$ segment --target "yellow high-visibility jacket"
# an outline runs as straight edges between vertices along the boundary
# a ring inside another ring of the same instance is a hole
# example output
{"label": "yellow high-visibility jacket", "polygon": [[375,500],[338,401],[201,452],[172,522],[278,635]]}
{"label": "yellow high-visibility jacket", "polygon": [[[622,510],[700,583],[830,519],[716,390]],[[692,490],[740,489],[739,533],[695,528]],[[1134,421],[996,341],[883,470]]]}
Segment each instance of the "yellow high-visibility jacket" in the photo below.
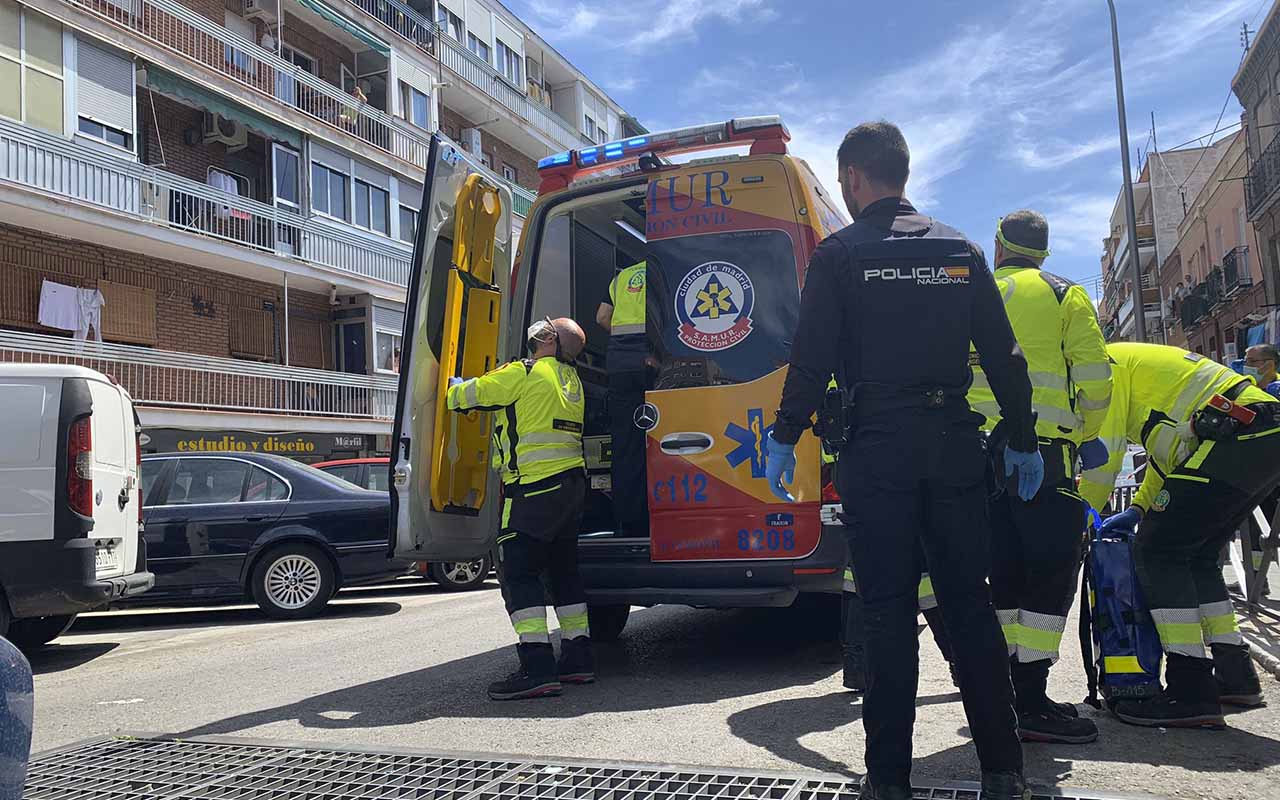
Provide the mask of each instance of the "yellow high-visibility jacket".
{"label": "yellow high-visibility jacket", "polygon": [[1242,405],[1278,401],[1252,383],[1251,379],[1203,356],[1175,347],[1143,343],[1117,342],[1106,347],[1113,364],[1113,397],[1101,434],[1110,454],[1108,464],[1083,473],[1079,491],[1093,508],[1101,509],[1109,498],[1122,465],[1127,442],[1145,447],[1150,462],[1133,504],[1146,513],[1164,485],[1166,474],[1183,465],[1193,466],[1201,444],[1190,428],[1193,415],[1205,407],[1213,395],[1223,393],[1242,382],[1250,383],[1235,400]]}
{"label": "yellow high-visibility jacket", "polygon": [[[1032,266],[1001,266],[994,272],[1012,328],[1026,359],[1033,392],[1033,406],[1037,414],[1037,436],[1043,439],[1067,440],[1077,444],[1098,437],[1112,392],[1111,370],[1106,353],[1106,347],[1093,304],[1082,287]],[[971,356],[975,381],[967,396],[970,407],[986,416],[988,430],[1000,420],[999,407],[976,358]]]}
{"label": "yellow high-visibility jacket", "polygon": [[548,356],[535,360],[515,361],[449,388],[446,397],[449,409],[462,412],[474,410],[501,411],[494,423],[495,463],[501,463],[504,484],[528,484],[576,467],[584,467],[582,437],[584,413],[583,385],[574,366]]}
{"label": "yellow high-visibility jacket", "polygon": [[613,310],[611,329],[611,336],[627,336],[646,333],[646,287],[647,269],[645,260],[619,271],[609,285],[609,296]]}

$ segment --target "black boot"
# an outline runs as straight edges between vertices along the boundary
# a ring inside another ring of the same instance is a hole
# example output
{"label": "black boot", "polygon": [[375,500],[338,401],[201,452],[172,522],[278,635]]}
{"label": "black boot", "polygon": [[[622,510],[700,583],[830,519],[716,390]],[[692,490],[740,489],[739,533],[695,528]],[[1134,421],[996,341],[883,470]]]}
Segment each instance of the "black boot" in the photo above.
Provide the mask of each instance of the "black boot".
{"label": "black boot", "polygon": [[912,791],[910,787],[873,785],[868,775],[864,776],[861,782],[858,796],[859,800],[912,800]]}
{"label": "black boot", "polygon": [[1253,708],[1264,704],[1260,681],[1246,645],[1236,645],[1214,644],[1211,648],[1220,703],[1229,705]]}
{"label": "black boot", "polygon": [[981,783],[981,797],[985,800],[1030,800],[1031,794],[1022,775],[1014,772],[1005,772],[983,771]]}
{"label": "black boot", "polygon": [[587,684],[595,682],[594,661],[590,637],[583,636],[562,640],[560,657],[558,663],[558,671],[559,679],[562,683],[573,684]]}
{"label": "black boot", "polygon": [[1073,705],[1053,703],[1047,696],[1046,691],[1050,663],[1048,659],[1026,663],[1013,659],[1011,663],[1011,674],[1015,691],[1020,740],[1027,742],[1081,744],[1096,741],[1098,734],[1096,724],[1091,720],[1080,718]]}
{"label": "black boot", "polygon": [[867,687],[866,682],[864,655],[861,647],[855,648],[845,647],[844,651],[843,666],[843,685],[845,689],[858,694],[864,693]]}
{"label": "black boot", "polygon": [[1166,671],[1167,688],[1153,699],[1138,701],[1122,701],[1115,706],[1114,713],[1123,721],[1140,726],[1221,729],[1226,725],[1213,676],[1213,662],[1206,658],[1197,658],[1176,654],[1168,654]]}
{"label": "black boot", "polygon": [[489,697],[494,700],[513,700],[552,696],[559,696],[562,692],[562,687],[557,677],[554,651],[549,643],[523,644],[516,645],[520,668],[505,679],[491,684],[488,690]]}

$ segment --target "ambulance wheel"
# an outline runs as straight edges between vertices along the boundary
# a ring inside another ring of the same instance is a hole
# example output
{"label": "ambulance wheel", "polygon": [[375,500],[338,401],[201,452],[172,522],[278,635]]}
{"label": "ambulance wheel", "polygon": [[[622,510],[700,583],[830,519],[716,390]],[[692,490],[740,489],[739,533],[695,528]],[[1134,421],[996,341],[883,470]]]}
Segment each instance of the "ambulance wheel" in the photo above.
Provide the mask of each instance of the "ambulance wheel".
{"label": "ambulance wheel", "polygon": [[588,613],[590,633],[591,639],[595,642],[608,643],[617,641],[626,625],[629,618],[630,606],[626,605],[608,605],[604,606],[589,606]]}

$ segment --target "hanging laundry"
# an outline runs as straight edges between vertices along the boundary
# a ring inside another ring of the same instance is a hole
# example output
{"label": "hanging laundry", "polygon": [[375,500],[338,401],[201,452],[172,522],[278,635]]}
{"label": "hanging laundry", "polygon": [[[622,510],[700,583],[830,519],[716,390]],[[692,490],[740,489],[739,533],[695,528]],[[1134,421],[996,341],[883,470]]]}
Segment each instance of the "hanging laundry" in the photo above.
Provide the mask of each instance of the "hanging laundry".
{"label": "hanging laundry", "polygon": [[73,339],[84,340],[88,338],[89,331],[92,329],[98,343],[103,343],[101,324],[101,309],[106,303],[101,291],[97,289],[80,288],[76,290],[79,318]]}
{"label": "hanging laundry", "polygon": [[38,321],[40,325],[63,330],[74,331],[80,327],[80,308],[77,288],[50,281],[45,279],[42,283],[38,311]]}

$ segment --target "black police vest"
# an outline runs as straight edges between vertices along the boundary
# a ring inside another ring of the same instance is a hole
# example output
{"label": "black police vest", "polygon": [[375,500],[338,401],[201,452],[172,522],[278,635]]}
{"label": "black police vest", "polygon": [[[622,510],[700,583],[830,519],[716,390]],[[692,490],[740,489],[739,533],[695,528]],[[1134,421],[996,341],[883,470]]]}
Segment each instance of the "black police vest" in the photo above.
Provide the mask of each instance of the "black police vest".
{"label": "black police vest", "polygon": [[913,223],[904,233],[867,223],[879,235],[873,239],[865,234],[849,244],[852,254],[849,277],[856,341],[848,367],[855,390],[854,404],[869,412],[883,408],[960,406],[972,380],[969,357],[973,294],[971,280],[978,263],[971,243],[955,231],[921,216],[908,216],[896,221]]}

